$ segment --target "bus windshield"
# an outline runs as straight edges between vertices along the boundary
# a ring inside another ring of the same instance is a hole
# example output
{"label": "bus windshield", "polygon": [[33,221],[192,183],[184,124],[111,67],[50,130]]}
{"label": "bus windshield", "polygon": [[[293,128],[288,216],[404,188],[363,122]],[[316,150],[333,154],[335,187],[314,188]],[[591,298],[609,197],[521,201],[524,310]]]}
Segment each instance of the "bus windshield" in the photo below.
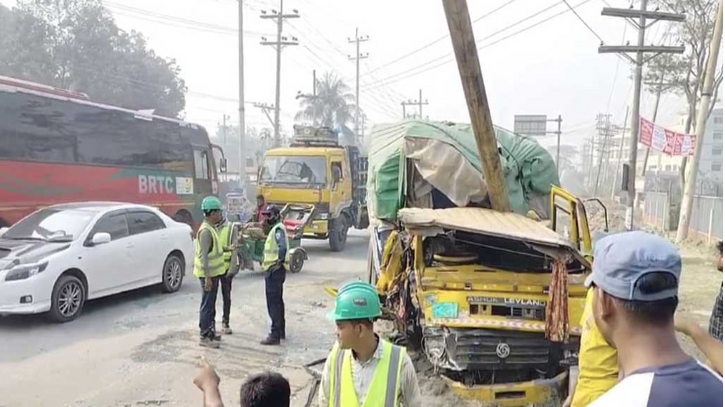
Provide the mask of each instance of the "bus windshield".
{"label": "bus windshield", "polygon": [[267,156],[264,160],[260,177],[260,182],[276,184],[288,184],[310,186],[325,186],[327,177],[326,162],[325,156]]}

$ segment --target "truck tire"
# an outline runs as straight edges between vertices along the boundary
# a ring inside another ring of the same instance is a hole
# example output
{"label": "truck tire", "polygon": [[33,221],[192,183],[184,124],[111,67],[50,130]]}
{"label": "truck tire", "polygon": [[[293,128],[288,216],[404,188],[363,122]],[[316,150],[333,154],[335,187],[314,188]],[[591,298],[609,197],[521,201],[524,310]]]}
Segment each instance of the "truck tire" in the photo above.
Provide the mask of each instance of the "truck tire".
{"label": "truck tire", "polygon": [[329,242],[331,250],[335,252],[339,252],[344,250],[346,243],[348,227],[345,215],[341,215],[337,218],[331,221],[331,226],[329,233]]}

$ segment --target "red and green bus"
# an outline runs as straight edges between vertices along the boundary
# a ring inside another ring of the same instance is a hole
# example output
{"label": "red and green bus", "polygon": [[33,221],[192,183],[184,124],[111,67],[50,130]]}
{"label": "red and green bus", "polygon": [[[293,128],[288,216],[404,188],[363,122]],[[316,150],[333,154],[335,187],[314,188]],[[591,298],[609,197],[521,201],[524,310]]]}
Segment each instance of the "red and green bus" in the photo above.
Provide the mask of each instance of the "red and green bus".
{"label": "red and green bus", "polygon": [[[212,144],[205,129],[201,126],[148,113],[94,103],[82,94],[0,76],[0,227],[11,225],[37,209],[51,204],[84,201],[116,201],[146,204],[157,207],[169,215],[194,227],[201,222],[200,202],[204,196],[218,193],[217,167],[211,150],[218,147]],[[218,165],[221,172],[225,170],[226,162],[223,157]]]}

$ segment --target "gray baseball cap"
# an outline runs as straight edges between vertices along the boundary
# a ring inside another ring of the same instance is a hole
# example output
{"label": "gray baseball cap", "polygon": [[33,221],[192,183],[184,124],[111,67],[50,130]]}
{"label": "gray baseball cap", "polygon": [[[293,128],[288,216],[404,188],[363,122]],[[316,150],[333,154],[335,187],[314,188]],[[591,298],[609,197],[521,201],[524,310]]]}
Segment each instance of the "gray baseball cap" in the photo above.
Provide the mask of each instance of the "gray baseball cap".
{"label": "gray baseball cap", "polygon": [[672,274],[677,280],[679,285],[682,263],[677,247],[662,237],[640,231],[634,231],[606,236],[598,241],[594,249],[594,262],[592,274],[587,278],[585,284],[588,288],[593,283],[610,295],[623,300],[655,301],[678,296],[678,287],[672,288],[653,293],[643,293],[635,286],[638,280],[647,274],[658,272]]}

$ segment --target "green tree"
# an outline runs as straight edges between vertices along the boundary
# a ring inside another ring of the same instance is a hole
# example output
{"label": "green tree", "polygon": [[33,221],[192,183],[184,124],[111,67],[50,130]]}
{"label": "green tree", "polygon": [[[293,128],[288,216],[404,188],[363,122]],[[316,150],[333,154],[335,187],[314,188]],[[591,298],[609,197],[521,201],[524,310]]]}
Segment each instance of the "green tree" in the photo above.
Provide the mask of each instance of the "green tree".
{"label": "green tree", "polygon": [[333,128],[341,128],[347,124],[354,121],[355,108],[354,97],[349,86],[334,73],[326,72],[322,79],[317,81],[316,86],[316,94],[299,94],[297,97],[300,101],[301,110],[295,115],[295,120],[311,122],[314,125],[325,126]]}
{"label": "green tree", "polygon": [[99,0],[19,0],[17,6],[12,10],[0,8],[0,74],[11,76],[86,93],[95,101],[135,109],[155,109],[157,114],[175,117],[184,108],[186,88],[175,60],[162,58],[149,48],[144,36],[136,31],[126,32],[121,30]]}

